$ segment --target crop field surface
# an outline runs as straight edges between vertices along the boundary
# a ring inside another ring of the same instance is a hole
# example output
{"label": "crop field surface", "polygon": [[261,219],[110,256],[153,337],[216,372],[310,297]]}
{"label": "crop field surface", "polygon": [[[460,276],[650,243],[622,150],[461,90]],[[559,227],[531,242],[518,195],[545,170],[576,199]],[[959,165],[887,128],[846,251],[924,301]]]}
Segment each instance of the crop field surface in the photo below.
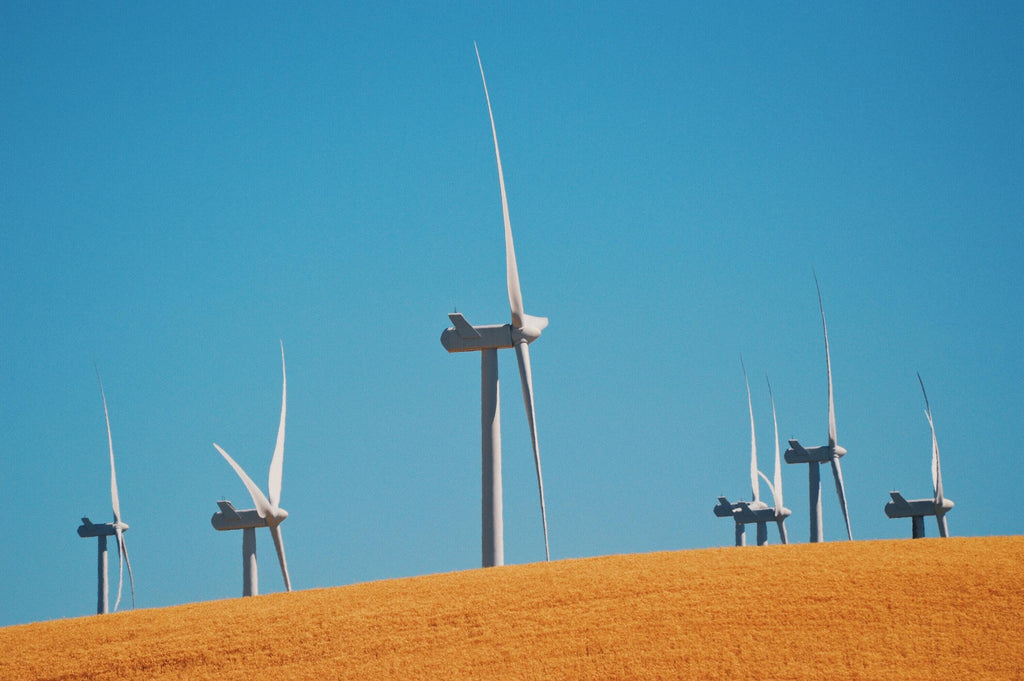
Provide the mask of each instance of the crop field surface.
{"label": "crop field surface", "polygon": [[599,557],[468,571],[14,626],[0,629],[0,678],[5,681],[61,679],[361,679],[874,679],[893,678],[1024,679],[1024,537],[970,538],[868,541],[694,550]]}

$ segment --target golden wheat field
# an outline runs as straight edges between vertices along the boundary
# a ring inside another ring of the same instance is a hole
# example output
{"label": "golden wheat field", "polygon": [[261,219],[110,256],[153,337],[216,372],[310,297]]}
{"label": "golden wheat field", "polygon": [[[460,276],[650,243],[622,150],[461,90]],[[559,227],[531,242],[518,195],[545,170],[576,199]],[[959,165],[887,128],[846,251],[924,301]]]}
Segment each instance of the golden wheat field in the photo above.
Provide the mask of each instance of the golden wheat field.
{"label": "golden wheat field", "polygon": [[891,678],[1024,679],[1024,571],[1024,536],[853,542],[697,550],[613,556],[486,569],[23,625],[0,629],[0,679],[363,679],[874,679]]}

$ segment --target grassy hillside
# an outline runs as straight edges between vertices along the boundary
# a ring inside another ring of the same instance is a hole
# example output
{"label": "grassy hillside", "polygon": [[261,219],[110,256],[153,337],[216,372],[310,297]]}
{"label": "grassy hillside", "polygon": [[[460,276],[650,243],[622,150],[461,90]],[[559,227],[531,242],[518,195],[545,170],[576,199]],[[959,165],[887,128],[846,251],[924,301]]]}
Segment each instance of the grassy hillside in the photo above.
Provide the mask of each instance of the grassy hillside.
{"label": "grassy hillside", "polygon": [[32,624],[0,629],[0,679],[347,679],[578,679],[730,678],[741,679],[931,678],[1024,679],[1024,647],[1020,624],[1024,616],[1024,536],[884,541],[716,549],[615,556],[506,567]]}

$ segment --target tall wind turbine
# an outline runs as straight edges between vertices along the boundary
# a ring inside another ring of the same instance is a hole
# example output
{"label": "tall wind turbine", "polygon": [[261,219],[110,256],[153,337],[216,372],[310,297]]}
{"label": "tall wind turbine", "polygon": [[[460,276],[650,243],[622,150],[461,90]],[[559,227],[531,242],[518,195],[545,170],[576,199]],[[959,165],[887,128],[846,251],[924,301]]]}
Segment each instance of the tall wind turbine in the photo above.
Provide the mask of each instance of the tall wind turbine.
{"label": "tall wind turbine", "polygon": [[482,565],[486,567],[504,564],[503,547],[500,420],[500,407],[497,349],[514,348],[517,356],[523,397],[530,430],[540,501],[546,559],[550,560],[542,475],[536,424],[529,344],[539,337],[548,324],[548,318],[525,314],[515,254],[504,181],[494,119],[479,52],[474,43],[487,103],[495,149],[504,224],[507,290],[511,313],[511,324],[473,326],[459,313],[448,314],[454,326],[443,330],[440,341],[449,353],[477,351],[481,352],[482,496]]}
{"label": "tall wind turbine", "polygon": [[889,492],[892,500],[885,505],[884,510],[888,518],[899,518],[910,517],[912,521],[912,538],[921,538],[925,537],[924,517],[930,515],[936,516],[940,537],[948,537],[948,529],[945,517],[946,513],[953,508],[955,502],[944,497],[942,484],[939,451],[930,406],[919,372],[918,377],[923,393],[926,406],[925,413],[931,430],[932,442],[932,461],[931,466],[933,485],[933,498],[929,499],[906,500],[898,491]]}
{"label": "tall wind turbine", "polygon": [[107,430],[111,473],[111,499],[113,514],[113,523],[93,524],[88,517],[82,517],[82,524],[77,530],[79,536],[85,538],[94,537],[98,538],[98,581],[97,614],[106,614],[108,610],[108,576],[107,537],[112,535],[116,537],[119,561],[119,574],[118,591],[114,609],[116,611],[121,601],[124,569],[127,565],[129,575],[133,610],[135,605],[134,588],[134,581],[124,536],[129,527],[121,518],[110,423],[102,382],[97,369],[97,375],[100,385]]}
{"label": "tall wind turbine", "polygon": [[269,472],[268,490],[269,496],[264,494],[240,466],[218,444],[213,445],[237,473],[251,495],[255,508],[239,511],[228,501],[219,501],[220,512],[214,514],[210,520],[216,530],[243,530],[243,596],[258,596],[258,579],[255,528],[268,526],[275,545],[286,590],[291,592],[291,587],[280,528],[280,524],[287,518],[289,513],[279,506],[282,484],[286,412],[286,377],[283,341],[281,345],[282,369],[282,406],[278,434]]}
{"label": "tall wind turbine", "polygon": [[830,463],[835,481],[836,490],[847,530],[848,538],[852,541],[845,491],[839,459],[847,453],[846,449],[838,445],[837,438],[830,356],[827,329],[819,285],[815,274],[815,281],[824,334],[828,383],[828,412],[829,418],[828,445],[804,449],[796,439],[789,440],[790,449],[785,452],[785,461],[789,464],[808,464],[809,474],[810,520],[810,542],[823,542],[820,472],[820,463]]}
{"label": "tall wind turbine", "polygon": [[[761,546],[767,543],[767,522],[772,521],[777,523],[782,543],[787,542],[783,520],[792,513],[783,507],[781,496],[782,491],[777,430],[776,424],[776,450],[774,483],[758,470],[756,450],[756,439],[750,389],[745,369],[741,360],[747,392],[751,431],[751,460],[750,467],[752,494],[752,502],[740,501],[731,504],[725,496],[718,497],[719,503],[712,509],[717,517],[731,517],[735,523],[735,546],[745,546],[745,526],[749,524],[757,524],[757,545]],[[766,481],[775,501],[775,507],[769,507],[760,500],[758,475]],[[774,402],[772,398],[773,421],[775,418]]]}

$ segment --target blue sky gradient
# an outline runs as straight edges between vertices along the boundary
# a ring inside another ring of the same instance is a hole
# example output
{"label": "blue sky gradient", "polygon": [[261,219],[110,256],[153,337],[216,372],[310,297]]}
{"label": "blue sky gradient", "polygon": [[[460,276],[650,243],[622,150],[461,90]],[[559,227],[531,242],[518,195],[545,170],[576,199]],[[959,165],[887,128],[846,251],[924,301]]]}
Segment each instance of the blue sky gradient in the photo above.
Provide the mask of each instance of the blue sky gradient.
{"label": "blue sky gradient", "polygon": [[[282,505],[291,514],[282,527],[293,585],[300,589],[473,568],[480,563],[479,356],[446,354],[437,339],[455,308],[476,324],[508,322],[500,200],[487,111],[472,44],[478,42],[494,107],[526,310],[552,322],[531,349],[553,559],[731,545],[733,526],[711,513],[718,494],[749,499],[748,419],[740,356],[750,373],[762,469],[771,477],[771,424],[765,374],[772,379],[782,439],[824,445],[827,431],[825,360],[812,269],[817,271],[829,324],[838,426],[854,538],[909,537],[910,522],[885,519],[882,509],[892,488],[911,498],[930,497],[930,436],[915,371],[923,375],[935,418],[953,535],[1018,534],[1024,527],[1014,501],[1024,484],[1024,465],[1013,444],[1022,426],[1024,351],[1024,8],[1018,3],[869,3],[855,7],[731,2],[635,9],[613,4],[381,4],[368,8],[238,3],[159,5],[6,2],[0,10],[0,265],[5,505],[7,549],[0,555],[0,625],[91,614],[95,605],[95,542],[75,535],[80,516],[109,520],[107,445],[95,361],[106,389],[139,608],[240,596],[240,537],[209,526],[218,498],[251,507],[245,488],[211,445],[217,441],[265,488],[280,406],[280,338],[287,357],[289,396]],[[544,559],[536,486],[514,355],[501,352],[506,562]],[[790,539],[808,541],[806,469],[783,470]],[[283,589],[268,532],[258,533],[262,592]],[[841,537],[841,517],[827,469],[822,469],[826,539]]]}

